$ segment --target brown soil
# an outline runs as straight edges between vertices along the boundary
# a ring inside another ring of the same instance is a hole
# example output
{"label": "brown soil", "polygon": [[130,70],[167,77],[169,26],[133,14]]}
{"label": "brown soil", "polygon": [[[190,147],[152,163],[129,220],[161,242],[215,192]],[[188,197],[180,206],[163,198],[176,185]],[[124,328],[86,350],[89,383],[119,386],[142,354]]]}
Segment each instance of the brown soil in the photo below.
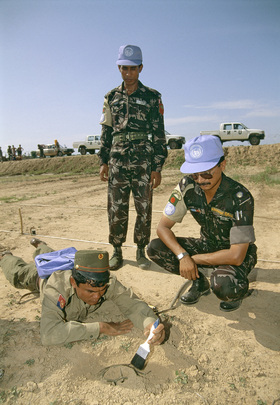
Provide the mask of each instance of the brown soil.
{"label": "brown soil", "polygon": [[[278,404],[280,396],[280,321],[279,317],[280,289],[279,213],[280,209],[280,187],[246,181],[242,183],[247,186],[255,197],[255,227],[258,249],[258,264],[249,277],[254,293],[244,301],[240,309],[231,313],[220,312],[218,299],[212,293],[190,308],[178,303],[175,309],[164,313],[162,317],[169,329],[169,338],[163,345],[155,348],[142,375],[137,376],[133,370],[119,364],[129,364],[143,338],[142,332],[136,329],[126,336],[102,338],[93,343],[87,341],[64,346],[46,347],[41,346],[39,330],[40,304],[38,297],[25,297],[19,302],[21,296],[28,291],[15,289],[8,283],[0,269],[0,327],[0,369],[4,370],[4,376],[0,380],[0,403],[27,405],[39,403],[43,405],[73,404],[77,405],[122,404],[172,405],[191,404],[227,405],[231,404],[266,405]],[[0,244],[10,248],[13,254],[31,262],[33,249],[29,243],[31,231],[35,229],[37,236],[56,249],[73,246],[78,249],[97,248],[112,250],[108,242],[108,230],[106,206],[106,184],[101,182],[97,174],[89,175],[83,174],[96,160],[96,156],[74,156],[62,158],[26,160],[19,162],[5,162],[0,165],[0,206],[1,215]],[[168,308],[184,280],[178,276],[169,274],[153,264],[150,270],[143,271],[136,266],[133,239],[134,209],[131,201],[130,226],[124,252],[124,266],[115,274],[122,283],[133,288],[137,295],[160,310]],[[279,166],[280,145],[227,147],[228,175],[236,173],[249,174],[261,172],[267,166]],[[181,176],[178,170],[164,169],[162,183],[154,194],[152,239],[156,234],[156,227],[170,193]],[[178,235],[197,236],[200,230],[188,214],[182,224],[177,224],[175,230]],[[69,171],[73,164],[80,169],[81,174],[55,176],[50,174],[30,175],[36,165],[40,165],[47,172]],[[104,319],[120,319],[113,311],[104,313]],[[170,151],[168,159],[176,159],[184,151]],[[115,365],[107,371],[103,369]]]}

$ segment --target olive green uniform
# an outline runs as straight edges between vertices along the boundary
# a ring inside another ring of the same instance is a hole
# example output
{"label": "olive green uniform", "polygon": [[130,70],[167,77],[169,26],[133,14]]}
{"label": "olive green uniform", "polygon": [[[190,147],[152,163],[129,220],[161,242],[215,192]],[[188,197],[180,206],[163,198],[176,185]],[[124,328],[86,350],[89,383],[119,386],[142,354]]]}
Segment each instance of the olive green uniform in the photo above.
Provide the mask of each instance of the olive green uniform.
{"label": "olive green uniform", "polygon": [[[77,295],[70,282],[71,270],[54,272],[49,278],[41,281],[40,290],[40,294],[42,305],[41,323],[40,330],[42,343],[45,345],[51,345],[62,344],[87,339],[94,339],[98,337],[100,332],[99,326],[99,322],[102,321],[102,317],[98,310],[102,306],[106,309],[106,302],[110,302],[114,304],[124,317],[130,319],[136,327],[143,330],[147,325],[154,322],[157,318],[154,313],[145,302],[141,301],[131,290],[125,287],[114,277],[110,277],[108,288],[98,304],[94,305],[90,305],[83,302]],[[21,258],[11,255],[5,255],[0,262],[3,272],[10,283],[17,288],[35,289],[38,276],[36,267],[34,263],[27,264]],[[46,244],[40,244],[33,256],[52,251]]]}
{"label": "olive green uniform", "polygon": [[48,281],[44,281],[42,287],[43,291],[41,325],[41,337],[43,345],[50,345],[61,344],[86,339],[97,338],[100,332],[99,327],[99,323],[96,319],[100,305],[106,306],[106,301],[112,301],[126,318],[130,319],[136,327],[143,330],[148,325],[157,319],[154,313],[145,302],[141,301],[133,294],[132,290],[125,287],[114,277],[110,277],[109,287],[100,303],[96,305],[90,305],[83,302],[77,295],[74,288],[70,284],[71,271],[59,271],[52,274]]}

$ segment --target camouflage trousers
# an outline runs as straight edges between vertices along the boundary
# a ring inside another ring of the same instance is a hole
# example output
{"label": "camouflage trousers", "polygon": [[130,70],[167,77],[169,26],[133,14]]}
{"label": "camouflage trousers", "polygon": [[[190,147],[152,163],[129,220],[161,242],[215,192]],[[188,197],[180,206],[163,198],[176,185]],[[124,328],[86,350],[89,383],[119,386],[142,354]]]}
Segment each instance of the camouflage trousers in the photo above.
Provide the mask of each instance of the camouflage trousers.
{"label": "camouflage trousers", "polygon": [[[212,290],[218,298],[224,301],[233,301],[241,299],[248,293],[249,283],[247,276],[257,263],[257,248],[254,244],[249,246],[246,256],[243,262],[240,266],[227,265],[213,266],[201,266],[204,268],[208,268],[213,269],[210,279]],[[174,253],[159,239],[155,239],[150,242],[147,249],[147,253],[150,259],[166,270],[175,274],[180,274],[179,265],[179,261]],[[185,250],[192,256],[196,254],[211,253],[218,250],[211,247],[205,240],[194,238],[186,238],[178,237],[177,240],[184,250]]]}
{"label": "camouflage trousers", "polygon": [[140,157],[135,155],[124,161],[120,161],[120,159],[111,158],[109,165],[108,198],[109,241],[113,246],[121,246],[126,240],[128,225],[130,192],[133,195],[135,208],[137,215],[134,230],[134,243],[143,247],[149,243],[151,230],[152,204],[152,188],[150,183],[151,173],[151,165],[150,158]]}

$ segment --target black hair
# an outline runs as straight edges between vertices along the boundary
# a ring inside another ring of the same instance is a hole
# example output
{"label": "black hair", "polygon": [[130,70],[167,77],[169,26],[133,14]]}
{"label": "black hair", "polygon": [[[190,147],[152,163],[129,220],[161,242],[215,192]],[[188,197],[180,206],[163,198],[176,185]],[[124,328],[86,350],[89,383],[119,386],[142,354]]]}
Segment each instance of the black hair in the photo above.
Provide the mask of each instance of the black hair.
{"label": "black hair", "polygon": [[223,157],[222,155],[217,164],[219,166],[225,159],[224,155]]}
{"label": "black hair", "polygon": [[93,287],[102,287],[106,285],[108,281],[104,280],[100,281],[97,281],[93,279],[89,279],[82,274],[74,268],[72,270],[72,276],[74,279],[78,287],[80,283],[81,284],[88,284],[92,286]]}

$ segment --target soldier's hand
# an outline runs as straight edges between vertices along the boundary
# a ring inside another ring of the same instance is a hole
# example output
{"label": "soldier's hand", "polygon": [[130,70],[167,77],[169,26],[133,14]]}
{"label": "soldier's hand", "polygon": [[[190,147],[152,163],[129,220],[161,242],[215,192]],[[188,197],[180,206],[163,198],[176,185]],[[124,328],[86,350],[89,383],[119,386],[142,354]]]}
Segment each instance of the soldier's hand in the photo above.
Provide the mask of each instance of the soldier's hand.
{"label": "soldier's hand", "polygon": [[108,181],[108,177],[109,169],[107,164],[103,164],[100,168],[100,172],[99,173],[101,181]]}
{"label": "soldier's hand", "polygon": [[193,259],[189,256],[184,256],[180,261],[179,265],[180,275],[184,278],[190,280],[195,280],[200,277],[199,276],[198,269],[196,264]]}
{"label": "soldier's hand", "polygon": [[[160,345],[163,341],[165,337],[165,331],[164,326],[162,323],[158,325],[158,326],[153,332],[154,336],[148,341],[149,344],[156,345]],[[144,330],[144,334],[147,338],[148,336],[151,328],[153,324],[154,323],[150,323]]]}
{"label": "soldier's hand", "polygon": [[157,188],[161,183],[161,174],[160,172],[152,171],[151,173],[150,184],[151,184],[153,189]]}
{"label": "soldier's hand", "polygon": [[110,336],[114,336],[121,335],[129,333],[132,329],[133,327],[133,323],[129,320],[128,319],[124,321],[116,323],[112,322],[107,323],[105,322],[99,322],[100,328],[100,334],[104,334]]}

